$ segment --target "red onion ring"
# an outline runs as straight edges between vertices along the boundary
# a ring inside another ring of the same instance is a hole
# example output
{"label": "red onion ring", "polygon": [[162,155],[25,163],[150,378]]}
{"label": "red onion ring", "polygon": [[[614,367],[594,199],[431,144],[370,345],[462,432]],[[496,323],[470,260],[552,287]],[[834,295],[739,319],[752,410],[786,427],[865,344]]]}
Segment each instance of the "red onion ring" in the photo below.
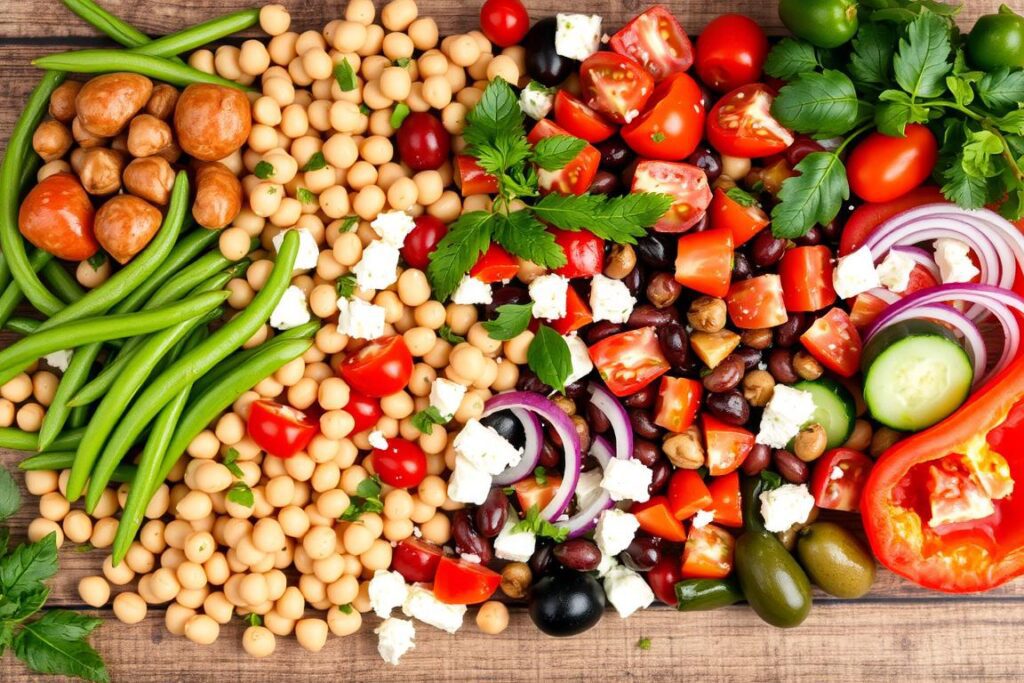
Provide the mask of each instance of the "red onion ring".
{"label": "red onion ring", "polygon": [[[602,489],[596,497],[567,520],[555,523],[557,527],[569,529],[569,538],[574,538],[582,535],[593,529],[601,512],[614,506],[614,502],[607,491]],[[603,436],[596,435],[589,453],[596,459],[604,469],[614,456],[611,446]]]}
{"label": "red onion ring", "polygon": [[[523,425],[525,436],[524,452],[520,461],[516,466],[509,468],[493,478],[493,484],[499,486],[508,486],[532,475],[539,463],[543,442],[543,430],[540,421],[533,413],[521,408],[513,408],[508,410]],[[485,417],[499,411],[486,406],[481,417]]]}
{"label": "red onion ring", "polygon": [[607,388],[596,382],[589,382],[588,387],[591,397],[591,403],[603,413],[609,421],[615,437],[615,449],[616,457],[620,459],[628,459],[632,457],[634,442],[634,437],[632,427],[628,415],[623,407]]}

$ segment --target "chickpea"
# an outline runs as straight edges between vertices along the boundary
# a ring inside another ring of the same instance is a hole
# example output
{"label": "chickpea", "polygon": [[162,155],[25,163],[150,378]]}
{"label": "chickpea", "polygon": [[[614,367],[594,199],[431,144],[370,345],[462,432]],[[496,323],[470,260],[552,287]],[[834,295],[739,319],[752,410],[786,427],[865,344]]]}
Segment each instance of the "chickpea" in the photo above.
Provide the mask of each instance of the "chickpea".
{"label": "chickpea", "polygon": [[146,76],[130,73],[111,73],[94,77],[83,85],[78,92],[75,99],[75,107],[78,121],[83,129],[94,137],[111,137],[120,133],[136,113],[144,107],[152,93],[153,83]]}
{"label": "chickpea", "polygon": [[42,422],[45,415],[45,409],[40,405],[36,403],[27,403],[19,408],[16,414],[16,422],[20,430],[28,432],[37,432],[41,428]]}
{"label": "chickpea", "polygon": [[488,80],[494,80],[501,77],[514,86],[518,83],[520,75],[519,68],[515,61],[512,57],[505,55],[497,55],[487,64],[486,74]]}
{"label": "chickpea", "polygon": [[480,608],[476,617],[476,622],[479,629],[484,633],[491,635],[496,635],[501,633],[508,627],[509,621],[509,615],[507,607],[502,603],[494,600],[483,603]]}
{"label": "chickpea", "polygon": [[243,632],[242,641],[243,649],[250,655],[256,658],[262,658],[272,655],[276,646],[275,636],[268,628],[261,626],[250,626]]}
{"label": "chickpea", "polygon": [[108,200],[95,214],[94,229],[97,240],[110,255],[121,264],[125,264],[146,246],[159,229],[163,219],[159,210],[144,200],[132,195],[118,195]]}
{"label": "chickpea", "polygon": [[295,632],[298,643],[306,650],[312,652],[319,652],[325,646],[328,633],[328,625],[326,621],[321,619],[308,618],[298,620],[295,625]]}
{"label": "chickpea", "polygon": [[113,611],[116,617],[122,622],[126,624],[133,624],[141,622],[146,617],[147,607],[146,603],[137,593],[129,592],[121,592],[113,599]]}
{"label": "chickpea", "polygon": [[163,206],[168,203],[171,190],[173,186],[175,177],[174,171],[167,159],[157,156],[152,156],[142,159],[134,159],[123,169],[123,180],[125,189],[130,193],[158,206]]}
{"label": "chickpea", "polygon": [[740,180],[745,178],[751,169],[751,160],[748,158],[734,157],[722,154],[721,159],[722,175],[733,180]]}
{"label": "chickpea", "polygon": [[672,435],[662,443],[662,449],[672,464],[681,469],[697,469],[705,464],[705,452],[700,437],[700,432],[696,428],[692,427],[685,432]]}
{"label": "chickpea", "polygon": [[870,423],[862,418],[855,421],[853,432],[843,445],[843,447],[861,451],[866,451],[870,447],[872,439],[872,428]]}
{"label": "chickpea", "polygon": [[769,401],[774,393],[775,381],[771,373],[765,370],[756,369],[749,372],[743,377],[743,392],[744,396],[751,405],[757,407],[764,407]]}
{"label": "chickpea", "polygon": [[57,87],[51,95],[49,103],[49,112],[52,117],[61,123],[68,124],[76,117],[76,106],[75,101],[78,93],[83,85],[81,82],[68,80]]}
{"label": "chickpea", "polygon": [[106,580],[100,576],[89,576],[81,579],[78,584],[78,592],[84,603],[96,608],[101,608],[107,603],[110,597],[110,587]]}
{"label": "chickpea", "polygon": [[84,189],[90,194],[97,196],[116,193],[121,187],[122,179],[122,172],[125,168],[125,155],[119,152],[105,148],[96,147],[85,150],[81,157],[80,163],[77,171]]}
{"label": "chickpea", "polygon": [[820,362],[811,355],[803,350],[795,351],[792,361],[792,365],[793,369],[800,378],[806,380],[814,380],[819,378],[824,373],[824,369]]}
{"label": "chickpea", "polygon": [[285,7],[280,4],[269,4],[261,7],[259,14],[259,21],[261,29],[269,35],[274,36],[280,35],[287,31],[290,25],[291,19],[290,15]]}
{"label": "chickpea", "polygon": [[721,331],[725,326],[727,315],[727,309],[725,300],[713,297],[703,296],[693,301],[687,313],[687,320],[694,329],[702,332],[715,333]]}
{"label": "chickpea", "polygon": [[381,22],[385,28],[391,31],[405,31],[413,21],[417,18],[418,10],[415,0],[393,0],[385,5],[381,11]]}
{"label": "chickpea", "polygon": [[193,642],[202,645],[209,645],[216,641],[219,635],[219,631],[220,625],[211,617],[205,614],[197,614],[185,622],[184,631],[184,635]]}
{"label": "chickpea", "polygon": [[40,496],[57,490],[58,480],[58,472],[50,470],[25,471],[25,484],[28,491],[33,495]]}
{"label": "chickpea", "polygon": [[93,526],[93,532],[89,540],[92,546],[96,548],[102,548],[109,547],[113,542],[117,529],[118,521],[111,517],[105,517],[97,519]]}
{"label": "chickpea", "polygon": [[43,495],[40,499],[39,506],[40,516],[45,519],[57,522],[63,520],[70,510],[70,503],[61,493],[54,491]]}
{"label": "chickpea", "polygon": [[62,524],[62,528],[66,537],[74,543],[84,543],[88,541],[92,535],[93,527],[92,519],[83,510],[72,510],[65,517]]}
{"label": "chickpea", "polygon": [[516,599],[525,598],[533,579],[532,573],[529,566],[522,562],[511,562],[502,569],[500,587],[503,592],[511,598]]}
{"label": "chickpea", "polygon": [[70,130],[62,122],[55,120],[42,122],[33,134],[32,143],[33,148],[42,159],[47,162],[62,158],[71,147],[73,140]]}
{"label": "chickpea", "polygon": [[259,76],[265,72],[269,67],[271,61],[269,53],[263,43],[257,40],[248,40],[242,43],[238,57],[238,64],[242,73],[252,76]]}
{"label": "chickpea", "polygon": [[875,431],[870,441],[869,452],[872,457],[877,458],[902,438],[902,434],[890,428],[884,426]]}

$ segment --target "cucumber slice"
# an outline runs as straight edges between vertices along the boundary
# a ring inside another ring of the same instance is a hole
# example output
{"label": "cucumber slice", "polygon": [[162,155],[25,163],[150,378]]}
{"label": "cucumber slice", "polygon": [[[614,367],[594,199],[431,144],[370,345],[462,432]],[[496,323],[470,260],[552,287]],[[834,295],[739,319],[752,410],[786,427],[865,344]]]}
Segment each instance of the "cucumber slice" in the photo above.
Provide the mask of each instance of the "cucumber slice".
{"label": "cucumber slice", "polygon": [[893,325],[876,335],[866,347],[862,363],[864,370],[864,398],[871,415],[882,424],[900,431],[918,431],[935,424],[955,411],[968,398],[973,378],[972,360],[950,330],[934,322],[922,320],[911,320]]}
{"label": "cucumber slice", "polygon": [[827,449],[836,448],[846,442],[854,428],[856,416],[856,407],[854,399],[846,388],[834,380],[825,378],[811,381],[801,381],[792,387],[812,394],[817,409],[811,423],[820,423],[828,435]]}

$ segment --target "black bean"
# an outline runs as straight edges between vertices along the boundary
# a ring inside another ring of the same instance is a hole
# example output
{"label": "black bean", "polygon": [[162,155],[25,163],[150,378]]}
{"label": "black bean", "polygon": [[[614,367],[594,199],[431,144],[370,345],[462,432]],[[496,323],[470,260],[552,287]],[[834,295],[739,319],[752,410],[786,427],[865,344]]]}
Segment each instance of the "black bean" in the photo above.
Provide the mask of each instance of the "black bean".
{"label": "black bean", "polygon": [[751,242],[750,249],[750,255],[754,264],[761,268],[770,267],[779,261],[782,257],[786,248],[786,241],[776,238],[772,235],[770,230],[762,230],[754,238]]}
{"label": "black bean", "polygon": [[816,226],[812,226],[804,235],[796,239],[796,244],[800,246],[814,246],[820,244],[824,238],[822,231]]}
{"label": "black bean", "polygon": [[565,395],[569,398],[575,400],[579,399],[587,395],[587,387],[588,381],[584,378],[565,386]]}
{"label": "black bean", "polygon": [[760,350],[747,346],[740,346],[730,355],[740,359],[743,363],[744,367],[747,372],[755,370],[762,359],[762,354]]}
{"label": "black bean", "polygon": [[600,166],[611,171],[617,171],[622,169],[630,160],[633,155],[630,149],[622,139],[616,135],[596,145],[597,149],[601,155]]}
{"label": "black bean", "polygon": [[716,417],[728,424],[739,426],[746,424],[750,417],[750,408],[749,404],[740,392],[734,389],[723,393],[710,393],[705,400],[705,404],[708,410]]}
{"label": "black bean", "polygon": [[787,320],[783,323],[773,329],[774,342],[777,346],[787,348],[793,346],[799,342],[799,336],[802,332],[801,327],[803,323],[803,316],[801,313],[791,312]]}
{"label": "black bean", "polygon": [[622,280],[623,284],[626,286],[631,295],[638,298],[644,286],[646,280],[643,269],[637,264]]}
{"label": "black bean", "polygon": [[652,326],[659,328],[673,321],[678,321],[679,313],[675,308],[668,308],[660,309],[651,304],[643,304],[634,308],[627,321],[626,326],[630,329]]}
{"label": "black bean", "polygon": [[619,179],[617,175],[605,170],[600,170],[596,173],[588,192],[595,194],[614,194],[619,188]]}
{"label": "black bean", "polygon": [[658,328],[657,334],[662,353],[673,369],[681,369],[688,365],[689,347],[688,336],[684,326],[677,322],[673,322]]}
{"label": "black bean", "polygon": [[745,369],[742,359],[730,355],[707,374],[703,377],[703,386],[710,392],[720,393],[730,391],[736,387],[743,378]]}
{"label": "black bean", "polygon": [[541,455],[539,460],[539,464],[547,469],[552,469],[557,467],[561,462],[562,455],[560,447],[555,445],[550,440],[545,440],[542,446]]}
{"label": "black bean", "polygon": [[809,468],[807,464],[801,460],[794,454],[786,450],[776,449],[773,453],[773,462],[780,475],[787,481],[794,484],[801,484],[807,481],[809,477]]}
{"label": "black bean", "polygon": [[623,403],[629,408],[647,408],[653,405],[655,399],[657,394],[657,389],[654,384],[650,384],[642,389],[624,398]]}
{"label": "black bean", "polygon": [[660,428],[654,423],[650,413],[645,410],[639,409],[634,409],[629,411],[630,420],[634,433],[643,438],[653,440],[658,438],[661,432]]}
{"label": "black bean", "polygon": [[554,541],[546,537],[538,537],[536,540],[536,548],[528,563],[533,575],[534,579],[544,575],[553,569],[557,566],[553,555]]}
{"label": "black bean", "polygon": [[635,438],[633,448],[632,457],[648,467],[652,467],[658,460],[660,456],[660,448],[654,443],[645,439]]}
{"label": "black bean", "polygon": [[769,371],[777,383],[790,384],[797,382],[799,378],[794,369],[792,363],[792,355],[787,349],[773,349],[769,354],[767,363]]}
{"label": "black bean", "polygon": [[666,457],[660,457],[651,468],[652,470],[652,482],[649,486],[648,490],[650,495],[655,495],[661,491],[667,484],[672,472],[672,468]]}
{"label": "black bean", "polygon": [[753,267],[749,258],[742,252],[735,252],[732,273],[732,279],[735,281],[748,279],[753,276]]}
{"label": "black bean", "polygon": [[638,535],[620,555],[623,564],[633,571],[644,572],[651,570],[660,560],[662,555],[660,540],[646,535]]}
{"label": "black bean", "polygon": [[500,487],[494,487],[490,492],[484,503],[477,507],[474,517],[479,533],[486,538],[494,538],[499,534],[508,518],[508,498]]}
{"label": "black bean", "polygon": [[607,337],[617,334],[624,331],[624,327],[618,324],[613,323],[609,321],[599,321],[590,326],[586,333],[588,344],[592,345]]}
{"label": "black bean", "polygon": [[603,434],[610,429],[610,424],[606,415],[592,403],[587,403],[586,406],[587,419],[592,431],[599,434]]}
{"label": "black bean", "polygon": [[771,450],[766,444],[755,444],[748,454],[741,467],[743,473],[749,476],[755,476],[768,467],[771,460]]}
{"label": "black bean", "polygon": [[641,261],[648,266],[657,270],[667,271],[672,267],[675,256],[674,249],[661,240],[653,233],[649,233],[640,238],[634,248]]}
{"label": "black bean", "polygon": [[535,373],[528,368],[523,367],[520,371],[520,375],[517,384],[517,390],[535,393],[548,394],[552,389],[542,381],[539,378]]}
{"label": "black bean", "polygon": [[696,166],[704,171],[708,179],[709,183],[713,183],[721,176],[722,170],[721,157],[713,150],[707,146],[701,146],[686,159],[686,162]]}

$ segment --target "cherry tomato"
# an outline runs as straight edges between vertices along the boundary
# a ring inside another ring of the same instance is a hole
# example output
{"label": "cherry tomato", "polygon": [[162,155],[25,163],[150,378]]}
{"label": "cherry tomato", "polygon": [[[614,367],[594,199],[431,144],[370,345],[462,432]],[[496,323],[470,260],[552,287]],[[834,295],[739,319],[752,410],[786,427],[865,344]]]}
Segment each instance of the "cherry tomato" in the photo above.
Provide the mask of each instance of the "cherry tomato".
{"label": "cherry tomato", "polygon": [[938,158],[938,145],[934,136],[926,126],[919,124],[909,124],[906,128],[906,137],[891,137],[875,131],[869,135],[852,150],[847,161],[847,166],[850,188],[856,195],[869,202],[886,202],[901,197],[920,185],[930,176]]}
{"label": "cherry tomato", "polygon": [[730,318],[735,326],[744,329],[757,329],[774,327],[788,320],[780,277],[774,274],[767,274],[733,283],[727,295],[727,306]]}
{"label": "cherry tomato", "polygon": [[582,64],[580,70],[580,85],[586,104],[617,123],[626,123],[634,119],[644,107],[653,91],[654,81],[649,72],[633,59],[613,52],[597,52],[586,59]]}
{"label": "cherry tomato", "polygon": [[675,73],[680,73],[689,69],[693,62],[693,49],[689,37],[670,11],[659,5],[650,8],[634,18],[611,38],[610,45],[613,51],[629,57],[643,65],[657,82]]}
{"label": "cherry tomato", "polygon": [[474,604],[484,602],[492,596],[500,584],[501,575],[479,564],[449,557],[441,557],[434,578],[434,594],[437,599],[448,604]]}
{"label": "cherry tomato", "polygon": [[658,160],[679,161],[689,156],[695,151],[703,136],[706,115],[704,99],[699,86],[691,77],[684,73],[678,73],[663,81],[656,87],[643,113],[622,128],[621,135],[628,145],[640,156]]}
{"label": "cherry tomato", "polygon": [[675,606],[678,602],[674,585],[683,579],[681,568],[681,559],[677,551],[663,552],[657,564],[650,570],[644,574],[647,581],[658,600],[670,606]]}
{"label": "cherry tomato", "polygon": [[686,534],[682,522],[674,516],[670,510],[668,501],[665,496],[652,496],[649,501],[642,503],[634,503],[628,511],[636,517],[641,529],[653,536],[669,541],[682,542],[686,541]]}
{"label": "cherry tomato", "polygon": [[807,312],[820,310],[832,304],[837,298],[832,281],[833,269],[832,254],[828,247],[819,245],[796,247],[787,250],[779,264],[778,269],[782,284],[784,301],[787,310],[793,312]]}
{"label": "cherry tomato", "polygon": [[427,473],[426,456],[418,444],[401,438],[389,438],[386,449],[373,449],[373,463],[374,469],[383,483],[398,488],[409,488],[417,486],[425,477]]}
{"label": "cherry tomato", "polygon": [[[562,168],[555,171],[537,169],[538,183],[543,192],[558,192],[562,194],[583,194],[588,190],[598,170],[601,154],[592,145],[587,144],[576,157]],[[568,135],[567,131],[548,119],[542,119],[531,129],[527,140],[534,145],[538,140],[555,135]]]}
{"label": "cherry tomato", "polygon": [[660,388],[656,402],[654,423],[672,432],[680,433],[685,431],[694,421],[699,408],[703,389],[701,382],[693,379],[663,376],[661,380]]}
{"label": "cherry tomato", "polygon": [[810,486],[810,492],[815,498],[815,503],[818,508],[852,512],[859,511],[861,496],[874,462],[861,452],[847,448],[837,448],[829,451],[816,462]]}
{"label": "cherry tomato", "polygon": [[673,203],[671,207],[653,227],[656,232],[674,233],[685,232],[700,221],[710,203],[712,196],[706,174],[698,167],[684,163],[645,160],[638,164],[635,171],[631,188],[633,192],[648,192],[665,193],[673,196]]}
{"label": "cherry tomato", "polygon": [[566,255],[567,263],[553,272],[570,279],[584,277],[590,277],[603,271],[604,265],[604,240],[586,230],[572,231],[566,231],[550,227],[549,231],[553,234],[556,242]]}
{"label": "cherry tomato", "polygon": [[706,453],[706,465],[710,474],[717,477],[734,471],[741,466],[755,444],[755,435],[744,428],[727,424],[706,413],[701,417]]}
{"label": "cherry tomato", "polygon": [[770,111],[775,93],[763,84],[755,83],[742,86],[724,95],[713,107],[708,117],[707,128],[707,137],[712,146],[721,153],[731,156],[751,158],[769,156],[783,151],[794,142],[794,136],[790,131],[775,120]]}
{"label": "cherry tomato", "polygon": [[314,435],[319,431],[318,422],[311,419],[302,411],[268,400],[257,400],[251,404],[247,425],[247,433],[260,448],[270,454],[280,458],[289,458],[305,448]]}
{"label": "cherry tomato", "polygon": [[802,344],[822,365],[844,377],[852,377],[859,369],[863,347],[860,336],[849,315],[843,310],[837,307],[832,309],[822,317],[818,318],[800,338]]}
{"label": "cherry tomato", "polygon": [[486,0],[483,4],[480,11],[480,27],[485,36],[492,42],[503,48],[518,44],[525,36],[530,26],[529,15],[524,5],[518,0]]}
{"label": "cherry tomato", "polygon": [[416,582],[427,583],[433,582],[441,559],[444,553],[440,546],[413,537],[409,537],[399,542],[395,547],[392,554],[391,569],[398,572],[410,583]]}
{"label": "cherry tomato", "polygon": [[575,97],[564,90],[560,90],[556,93],[553,110],[556,122],[570,134],[587,141],[595,143],[605,140],[615,133],[616,127],[604,121],[599,114]]}
{"label": "cherry tomato", "polygon": [[93,229],[95,211],[88,195],[76,177],[69,173],[57,173],[46,178],[30,190],[21,205],[18,217],[18,227],[23,237],[36,247],[61,259],[76,261],[86,260],[95,254],[99,248]]}
{"label": "cherry tomato", "polygon": [[699,35],[696,44],[695,69],[702,82],[715,91],[725,92],[759,80],[769,47],[767,37],[758,24],[748,17],[738,14],[724,14],[711,21]]}
{"label": "cherry tomato", "polygon": [[713,499],[709,490],[703,479],[696,470],[681,469],[674,471],[670,479],[667,492],[669,507],[676,519],[683,520],[689,519],[699,511],[707,508],[712,504]]}
{"label": "cherry tomato", "polygon": [[708,227],[712,229],[728,229],[732,234],[734,247],[738,247],[751,239],[770,223],[768,216],[755,199],[738,188],[724,190],[720,187],[715,189],[713,198],[708,211]]}
{"label": "cherry tomato", "polygon": [[601,377],[610,391],[617,396],[624,396],[637,392],[668,371],[670,366],[663,354],[655,333],[655,328],[649,326],[612,335],[601,340],[589,348],[589,354]]}
{"label": "cherry tomato", "polygon": [[414,367],[412,357],[401,335],[395,335],[372,341],[342,363],[340,370],[343,378],[352,387],[370,397],[380,397],[392,394],[405,388]]}
{"label": "cherry tomato", "polygon": [[721,476],[713,477],[708,487],[713,502],[707,509],[714,513],[715,522],[722,525],[732,527],[741,527],[743,524],[741,504],[740,479],[738,471],[734,471]]}
{"label": "cherry tomato", "polygon": [[454,179],[463,197],[481,194],[495,194],[498,190],[497,178],[484,170],[479,165],[475,157],[468,155],[457,155],[456,160],[456,171]]}
{"label": "cherry tomato", "polygon": [[686,579],[695,578],[718,579],[727,577],[732,571],[735,540],[729,532],[713,523],[700,527],[692,526],[683,551],[682,576]]}
{"label": "cherry tomato", "polygon": [[415,227],[407,236],[401,251],[401,255],[408,265],[424,271],[429,265],[431,253],[436,249],[437,245],[446,234],[448,229],[444,222],[437,218],[428,214],[423,214],[415,218]]}
{"label": "cherry tomato", "polygon": [[513,278],[519,272],[519,263],[517,259],[498,244],[492,243],[488,249],[478,260],[469,272],[471,276],[485,283],[494,283]]}
{"label": "cherry tomato", "polygon": [[724,229],[717,229],[683,235],[679,238],[674,279],[686,287],[711,296],[722,298],[729,292],[733,265],[734,252],[731,231]]}
{"label": "cherry tomato", "polygon": [[881,203],[866,203],[859,206],[851,213],[843,227],[838,254],[843,256],[858,250],[879,226],[890,218],[909,209],[926,204],[948,202],[937,186],[927,185],[912,190],[896,199]]}
{"label": "cherry tomato", "polygon": [[562,481],[561,477],[554,475],[547,475],[543,484],[538,481],[536,477],[529,476],[513,485],[520,508],[525,512],[536,506],[538,510],[543,510],[552,500]]}
{"label": "cherry tomato", "polygon": [[592,311],[588,305],[571,284],[567,289],[566,300],[566,315],[558,320],[550,321],[549,325],[560,334],[565,335],[577,330],[593,321]]}
{"label": "cherry tomato", "polygon": [[451,150],[451,136],[438,118],[427,112],[413,112],[407,115],[396,133],[398,150],[402,161],[415,171],[428,170],[436,170],[447,161]]}
{"label": "cherry tomato", "polygon": [[359,433],[376,425],[383,413],[378,400],[354,390],[350,389],[349,400],[343,409],[354,418],[353,434]]}

